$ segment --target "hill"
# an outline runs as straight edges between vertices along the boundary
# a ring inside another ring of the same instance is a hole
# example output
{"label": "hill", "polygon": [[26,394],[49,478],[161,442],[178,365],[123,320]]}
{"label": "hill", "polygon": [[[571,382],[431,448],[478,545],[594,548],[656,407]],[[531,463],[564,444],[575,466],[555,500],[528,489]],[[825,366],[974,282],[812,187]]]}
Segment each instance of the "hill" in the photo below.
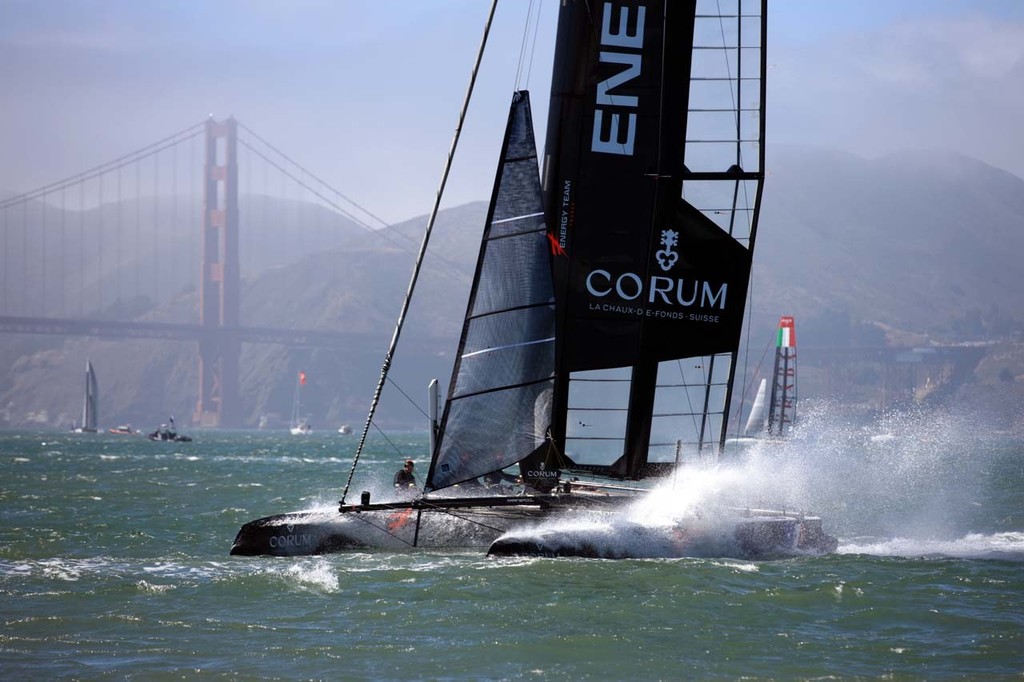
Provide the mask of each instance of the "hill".
{"label": "hill", "polygon": [[[987,354],[971,381],[1015,392],[1024,377],[1024,355],[1014,340],[1024,329],[1024,311],[1019,297],[1024,267],[1016,255],[1024,246],[1024,180],[971,159],[937,152],[922,152],[869,160],[825,149],[771,148],[751,299],[751,338],[771,334],[780,312],[797,315],[800,345],[829,347],[1000,341],[999,351]],[[354,331],[378,336],[380,344],[338,352],[251,345],[243,346],[241,387],[246,424],[254,426],[263,415],[279,427],[290,412],[294,376],[301,369],[310,377],[305,400],[316,428],[363,422],[427,219],[420,217],[374,233],[357,228],[339,230],[289,258],[272,240],[272,219],[263,219],[266,238],[250,243],[244,287],[243,325]],[[196,352],[190,343],[10,337],[0,339],[0,426],[67,426],[79,410],[81,369],[89,356],[100,374],[103,425],[126,421],[147,427],[174,413],[182,425],[195,406]],[[437,377],[445,387],[466,301],[486,205],[478,202],[441,211],[391,377],[406,395],[381,407],[381,422],[409,426],[423,425],[423,389],[430,378]],[[196,305],[194,293],[185,286],[170,300],[144,314],[151,319],[190,320]],[[958,392],[975,398],[983,388]]]}
{"label": "hill", "polygon": [[1024,262],[1016,255],[1024,244],[1024,180],[964,156],[938,152],[916,152],[870,160],[832,151],[800,148],[782,148],[770,151],[767,162],[771,170],[766,184],[755,270],[762,307],[778,306],[804,319],[805,341],[819,345],[834,343],[825,329],[817,340],[816,318],[840,317],[876,325],[894,342],[956,341],[1004,338],[1024,328],[1024,313],[1019,296],[1024,276]]}

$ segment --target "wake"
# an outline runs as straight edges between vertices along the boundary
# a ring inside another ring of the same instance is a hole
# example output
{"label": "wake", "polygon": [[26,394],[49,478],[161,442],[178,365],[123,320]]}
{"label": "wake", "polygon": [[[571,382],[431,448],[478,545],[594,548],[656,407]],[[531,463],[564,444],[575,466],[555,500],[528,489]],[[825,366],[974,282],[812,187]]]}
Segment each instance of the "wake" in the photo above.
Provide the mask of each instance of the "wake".
{"label": "wake", "polygon": [[628,509],[601,517],[583,516],[551,520],[504,536],[524,545],[534,543],[538,552],[557,547],[584,548],[583,556],[632,557],[680,556],[746,558],[736,534],[744,516],[757,515],[760,510],[781,510],[789,515],[821,517],[823,532],[839,538],[838,553],[882,556],[976,558],[1024,561],[1024,531],[1005,527],[1019,506],[1012,491],[1018,485],[999,473],[1007,457],[1021,456],[994,440],[986,443],[982,425],[943,411],[921,409],[887,414],[870,425],[852,424],[836,408],[822,402],[807,410],[788,441],[762,441],[744,450],[730,452],[713,466],[696,461],[685,463],[674,477],[650,491]]}
{"label": "wake", "polygon": [[1017,562],[1024,562],[1024,532],[1004,532],[993,534],[970,533],[960,538],[951,540],[900,538],[895,538],[884,540],[859,540],[842,543],[836,553],[851,555],[868,555],[913,558],[943,558],[1001,560]]}

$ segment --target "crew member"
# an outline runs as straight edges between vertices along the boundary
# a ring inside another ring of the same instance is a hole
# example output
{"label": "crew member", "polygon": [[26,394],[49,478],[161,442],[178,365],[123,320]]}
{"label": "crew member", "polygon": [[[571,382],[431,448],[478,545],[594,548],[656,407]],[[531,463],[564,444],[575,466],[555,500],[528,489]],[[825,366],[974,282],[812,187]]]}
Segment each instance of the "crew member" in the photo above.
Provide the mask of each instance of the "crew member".
{"label": "crew member", "polygon": [[401,488],[418,486],[413,472],[414,466],[413,460],[409,459],[405,461],[403,468],[396,472],[394,479],[394,486]]}

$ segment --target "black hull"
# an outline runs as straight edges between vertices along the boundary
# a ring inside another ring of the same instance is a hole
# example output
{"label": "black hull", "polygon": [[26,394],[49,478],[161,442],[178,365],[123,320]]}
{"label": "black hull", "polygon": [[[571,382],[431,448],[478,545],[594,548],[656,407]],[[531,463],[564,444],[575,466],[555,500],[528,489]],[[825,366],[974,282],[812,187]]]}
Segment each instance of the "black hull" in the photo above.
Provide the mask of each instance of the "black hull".
{"label": "black hull", "polygon": [[591,495],[571,494],[483,498],[457,498],[343,506],[340,510],[328,509],[280,514],[254,520],[240,527],[229,554],[241,556],[302,556],[365,550],[407,551],[416,550],[485,550],[492,556],[590,557],[607,559],[692,556],[734,556],[739,558],[764,559],[801,554],[827,554],[836,550],[837,540],[823,532],[820,518],[775,512],[729,512],[712,525],[698,519],[663,527],[651,527],[624,521],[617,512],[638,498],[634,495]]}
{"label": "black hull", "polygon": [[625,522],[604,525],[537,531],[525,530],[507,534],[497,539],[488,550],[488,556],[578,557],[609,559],[642,558],[715,557],[761,560],[806,555],[830,554],[836,550],[839,541],[824,532],[820,518],[778,512],[762,512],[751,515],[726,514],[713,520],[695,519],[664,526],[646,526]]}
{"label": "black hull", "polygon": [[187,436],[182,436],[176,435],[166,436],[158,434],[150,434],[146,437],[151,441],[160,442],[192,442],[192,438]]}
{"label": "black hull", "polygon": [[636,496],[581,495],[573,494],[502,497],[450,498],[376,504],[343,506],[339,511],[331,509],[285,513],[262,518],[243,524],[236,537],[229,553],[244,556],[291,556],[316,555],[343,551],[377,549],[397,551],[420,549],[487,549],[494,540],[516,527],[541,521],[570,510],[596,509],[615,510]]}

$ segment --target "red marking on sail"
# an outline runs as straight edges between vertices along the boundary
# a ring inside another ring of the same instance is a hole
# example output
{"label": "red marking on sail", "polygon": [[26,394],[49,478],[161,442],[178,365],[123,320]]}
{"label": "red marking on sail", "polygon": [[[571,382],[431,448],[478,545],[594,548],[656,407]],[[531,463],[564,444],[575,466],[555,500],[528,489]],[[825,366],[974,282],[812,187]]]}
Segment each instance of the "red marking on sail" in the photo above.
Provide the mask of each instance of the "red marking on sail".
{"label": "red marking on sail", "polygon": [[564,249],[559,243],[553,234],[549,232],[547,235],[550,243],[552,255],[559,256],[566,256],[566,253]]}
{"label": "red marking on sail", "polygon": [[299,375],[299,381],[300,385],[305,385],[306,383],[306,376],[305,372],[300,372]]}

